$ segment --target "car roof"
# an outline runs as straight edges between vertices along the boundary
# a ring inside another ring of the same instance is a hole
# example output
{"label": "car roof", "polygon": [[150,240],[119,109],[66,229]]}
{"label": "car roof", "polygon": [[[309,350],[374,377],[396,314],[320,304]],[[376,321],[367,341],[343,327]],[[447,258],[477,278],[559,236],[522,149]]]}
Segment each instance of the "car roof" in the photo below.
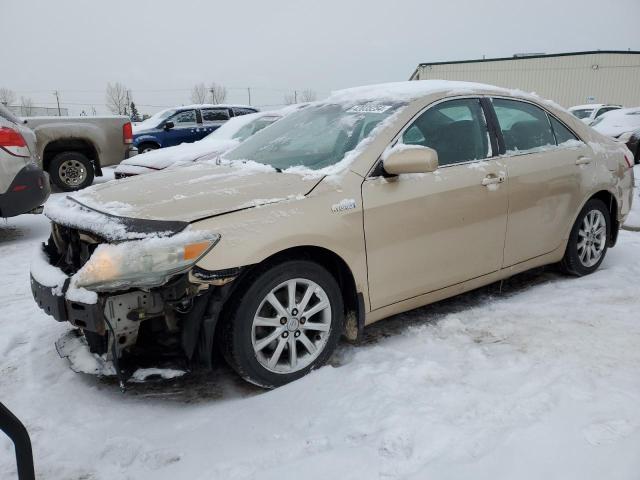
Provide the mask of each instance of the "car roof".
{"label": "car roof", "polygon": [[253,110],[257,111],[258,109],[252,106],[239,104],[192,104],[190,105],[186,105],[174,107],[173,109],[176,110],[192,109],[196,108],[200,109],[205,108],[240,108]]}
{"label": "car roof", "polygon": [[429,95],[440,93],[447,93],[451,95],[470,93],[475,93],[479,91],[487,91],[499,94],[519,95],[524,93],[516,90],[512,90],[491,85],[471,82],[442,80],[419,80],[399,82],[384,83],[333,91],[326,101],[333,102],[379,100],[410,101]]}
{"label": "car roof", "polygon": [[569,112],[570,111],[585,109],[594,109],[604,107],[616,107],[621,108],[621,106],[620,105],[612,104],[605,104],[599,103],[597,104],[588,104],[573,106],[569,108]]}

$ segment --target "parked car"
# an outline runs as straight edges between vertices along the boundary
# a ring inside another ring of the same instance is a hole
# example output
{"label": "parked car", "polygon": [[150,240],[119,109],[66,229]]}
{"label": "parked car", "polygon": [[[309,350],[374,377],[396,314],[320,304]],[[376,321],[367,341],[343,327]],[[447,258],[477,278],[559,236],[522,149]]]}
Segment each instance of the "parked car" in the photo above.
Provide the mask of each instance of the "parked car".
{"label": "parked car", "polygon": [[596,104],[589,104],[585,105],[580,105],[569,108],[569,111],[578,118],[588,125],[592,123],[595,119],[608,112],[622,108],[620,105]]}
{"label": "parked car", "polygon": [[357,339],[365,325],[505,278],[534,267],[559,262],[565,272],[578,276],[594,273],[615,241],[632,202],[633,175],[628,150],[547,101],[501,88],[464,82],[414,81],[344,90],[290,115],[249,138],[216,163],[208,162],[92,187],[87,191],[48,203],[44,213],[52,220],[52,235],[32,264],[31,283],[35,302],[58,321],[68,321],[83,332],[93,352],[113,359],[122,380],[122,364],[144,351],[180,355],[193,364],[210,365],[215,344],[242,378],[264,387],[275,387],[296,379],[326,363],[342,335]]}
{"label": "parked car", "polygon": [[50,193],[50,189],[48,176],[38,165],[36,145],[36,137],[32,131],[2,105],[0,105],[0,193],[0,217],[11,217],[33,211],[44,204]]}
{"label": "parked car", "polygon": [[127,116],[105,116],[99,117],[80,116],[76,117],[28,117],[23,122],[34,131],[37,139],[37,153],[41,160],[41,167],[48,172],[51,180],[62,191],[76,191],[92,184],[95,176],[102,176],[102,169],[108,166],[117,165],[123,160],[136,154],[137,150],[133,147],[132,126]]}
{"label": "parked car", "polygon": [[236,146],[265,127],[282,118],[285,112],[274,111],[270,112],[260,112],[232,118],[222,126],[202,139],[193,143],[183,144],[146,153],[123,161],[115,170],[115,178],[119,179],[137,175],[156,172],[167,168],[191,163],[198,160],[213,158]]}
{"label": "parked car", "polygon": [[168,109],[159,112],[144,121],[133,126],[133,143],[138,149],[139,153],[146,153],[153,150],[197,141],[203,138],[221,126],[231,118],[257,112],[259,110],[250,106],[230,105],[192,105]]}
{"label": "parked car", "polygon": [[640,163],[640,107],[634,108],[626,108],[610,112],[594,121],[591,126],[596,130],[603,134],[611,137],[622,143],[625,143],[634,156],[635,163]]}

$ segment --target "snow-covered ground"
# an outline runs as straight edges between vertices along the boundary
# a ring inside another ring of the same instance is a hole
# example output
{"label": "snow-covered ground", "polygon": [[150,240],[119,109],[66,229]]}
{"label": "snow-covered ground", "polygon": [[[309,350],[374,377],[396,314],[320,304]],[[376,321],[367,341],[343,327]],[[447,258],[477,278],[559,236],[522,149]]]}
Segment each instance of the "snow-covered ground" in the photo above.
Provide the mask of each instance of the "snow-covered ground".
{"label": "snow-covered ground", "polygon": [[[69,327],[44,315],[31,300],[27,269],[33,248],[49,234],[45,217],[24,215],[0,224],[0,399],[24,421],[32,436],[38,478],[47,480],[176,479],[396,479],[563,479],[639,479],[640,472],[640,233],[625,231],[599,271],[585,279],[566,278],[548,269],[522,274],[504,283],[501,293],[496,285],[378,323],[367,329],[367,340],[360,346],[341,345],[331,364],[288,386],[267,393],[244,383],[223,366],[212,374],[182,377],[165,384],[134,384],[124,396],[113,382],[71,372],[52,345]],[[12,444],[0,435],[0,479],[16,478]]]}

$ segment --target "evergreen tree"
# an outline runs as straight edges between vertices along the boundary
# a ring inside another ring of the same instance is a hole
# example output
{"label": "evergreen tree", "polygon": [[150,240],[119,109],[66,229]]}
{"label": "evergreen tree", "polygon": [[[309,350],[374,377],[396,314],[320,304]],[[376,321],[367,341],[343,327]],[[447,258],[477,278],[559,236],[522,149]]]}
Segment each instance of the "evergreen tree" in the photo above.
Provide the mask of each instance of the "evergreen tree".
{"label": "evergreen tree", "polygon": [[135,104],[132,100],[130,105],[131,113],[130,117],[132,121],[140,121],[140,116],[136,106],[135,105]]}

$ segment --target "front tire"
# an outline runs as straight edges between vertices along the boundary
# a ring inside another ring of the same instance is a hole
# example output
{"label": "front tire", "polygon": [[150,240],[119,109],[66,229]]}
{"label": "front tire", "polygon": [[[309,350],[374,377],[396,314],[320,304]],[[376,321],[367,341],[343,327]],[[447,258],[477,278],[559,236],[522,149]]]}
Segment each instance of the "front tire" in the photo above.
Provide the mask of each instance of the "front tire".
{"label": "front tire", "polygon": [[582,276],[595,272],[604,259],[608,248],[608,243],[610,236],[610,213],[604,202],[598,199],[590,199],[581,211],[572,229],[561,266],[564,272],[576,276]]}
{"label": "front tire", "polygon": [[94,179],[94,170],[93,163],[83,153],[69,151],[57,154],[51,161],[49,168],[49,172],[51,180],[57,187],[66,192],[74,191],[82,189],[92,184]]}
{"label": "front tire", "polygon": [[304,260],[292,260],[258,270],[247,283],[232,302],[229,315],[221,333],[221,349],[229,365],[247,381],[266,388],[274,388],[295,380],[326,363],[335,349],[342,331],[344,316],[343,302],[338,284],[329,272],[315,262]]}
{"label": "front tire", "polygon": [[150,152],[158,149],[160,147],[156,144],[152,143],[142,143],[138,148],[139,154],[142,154]]}

